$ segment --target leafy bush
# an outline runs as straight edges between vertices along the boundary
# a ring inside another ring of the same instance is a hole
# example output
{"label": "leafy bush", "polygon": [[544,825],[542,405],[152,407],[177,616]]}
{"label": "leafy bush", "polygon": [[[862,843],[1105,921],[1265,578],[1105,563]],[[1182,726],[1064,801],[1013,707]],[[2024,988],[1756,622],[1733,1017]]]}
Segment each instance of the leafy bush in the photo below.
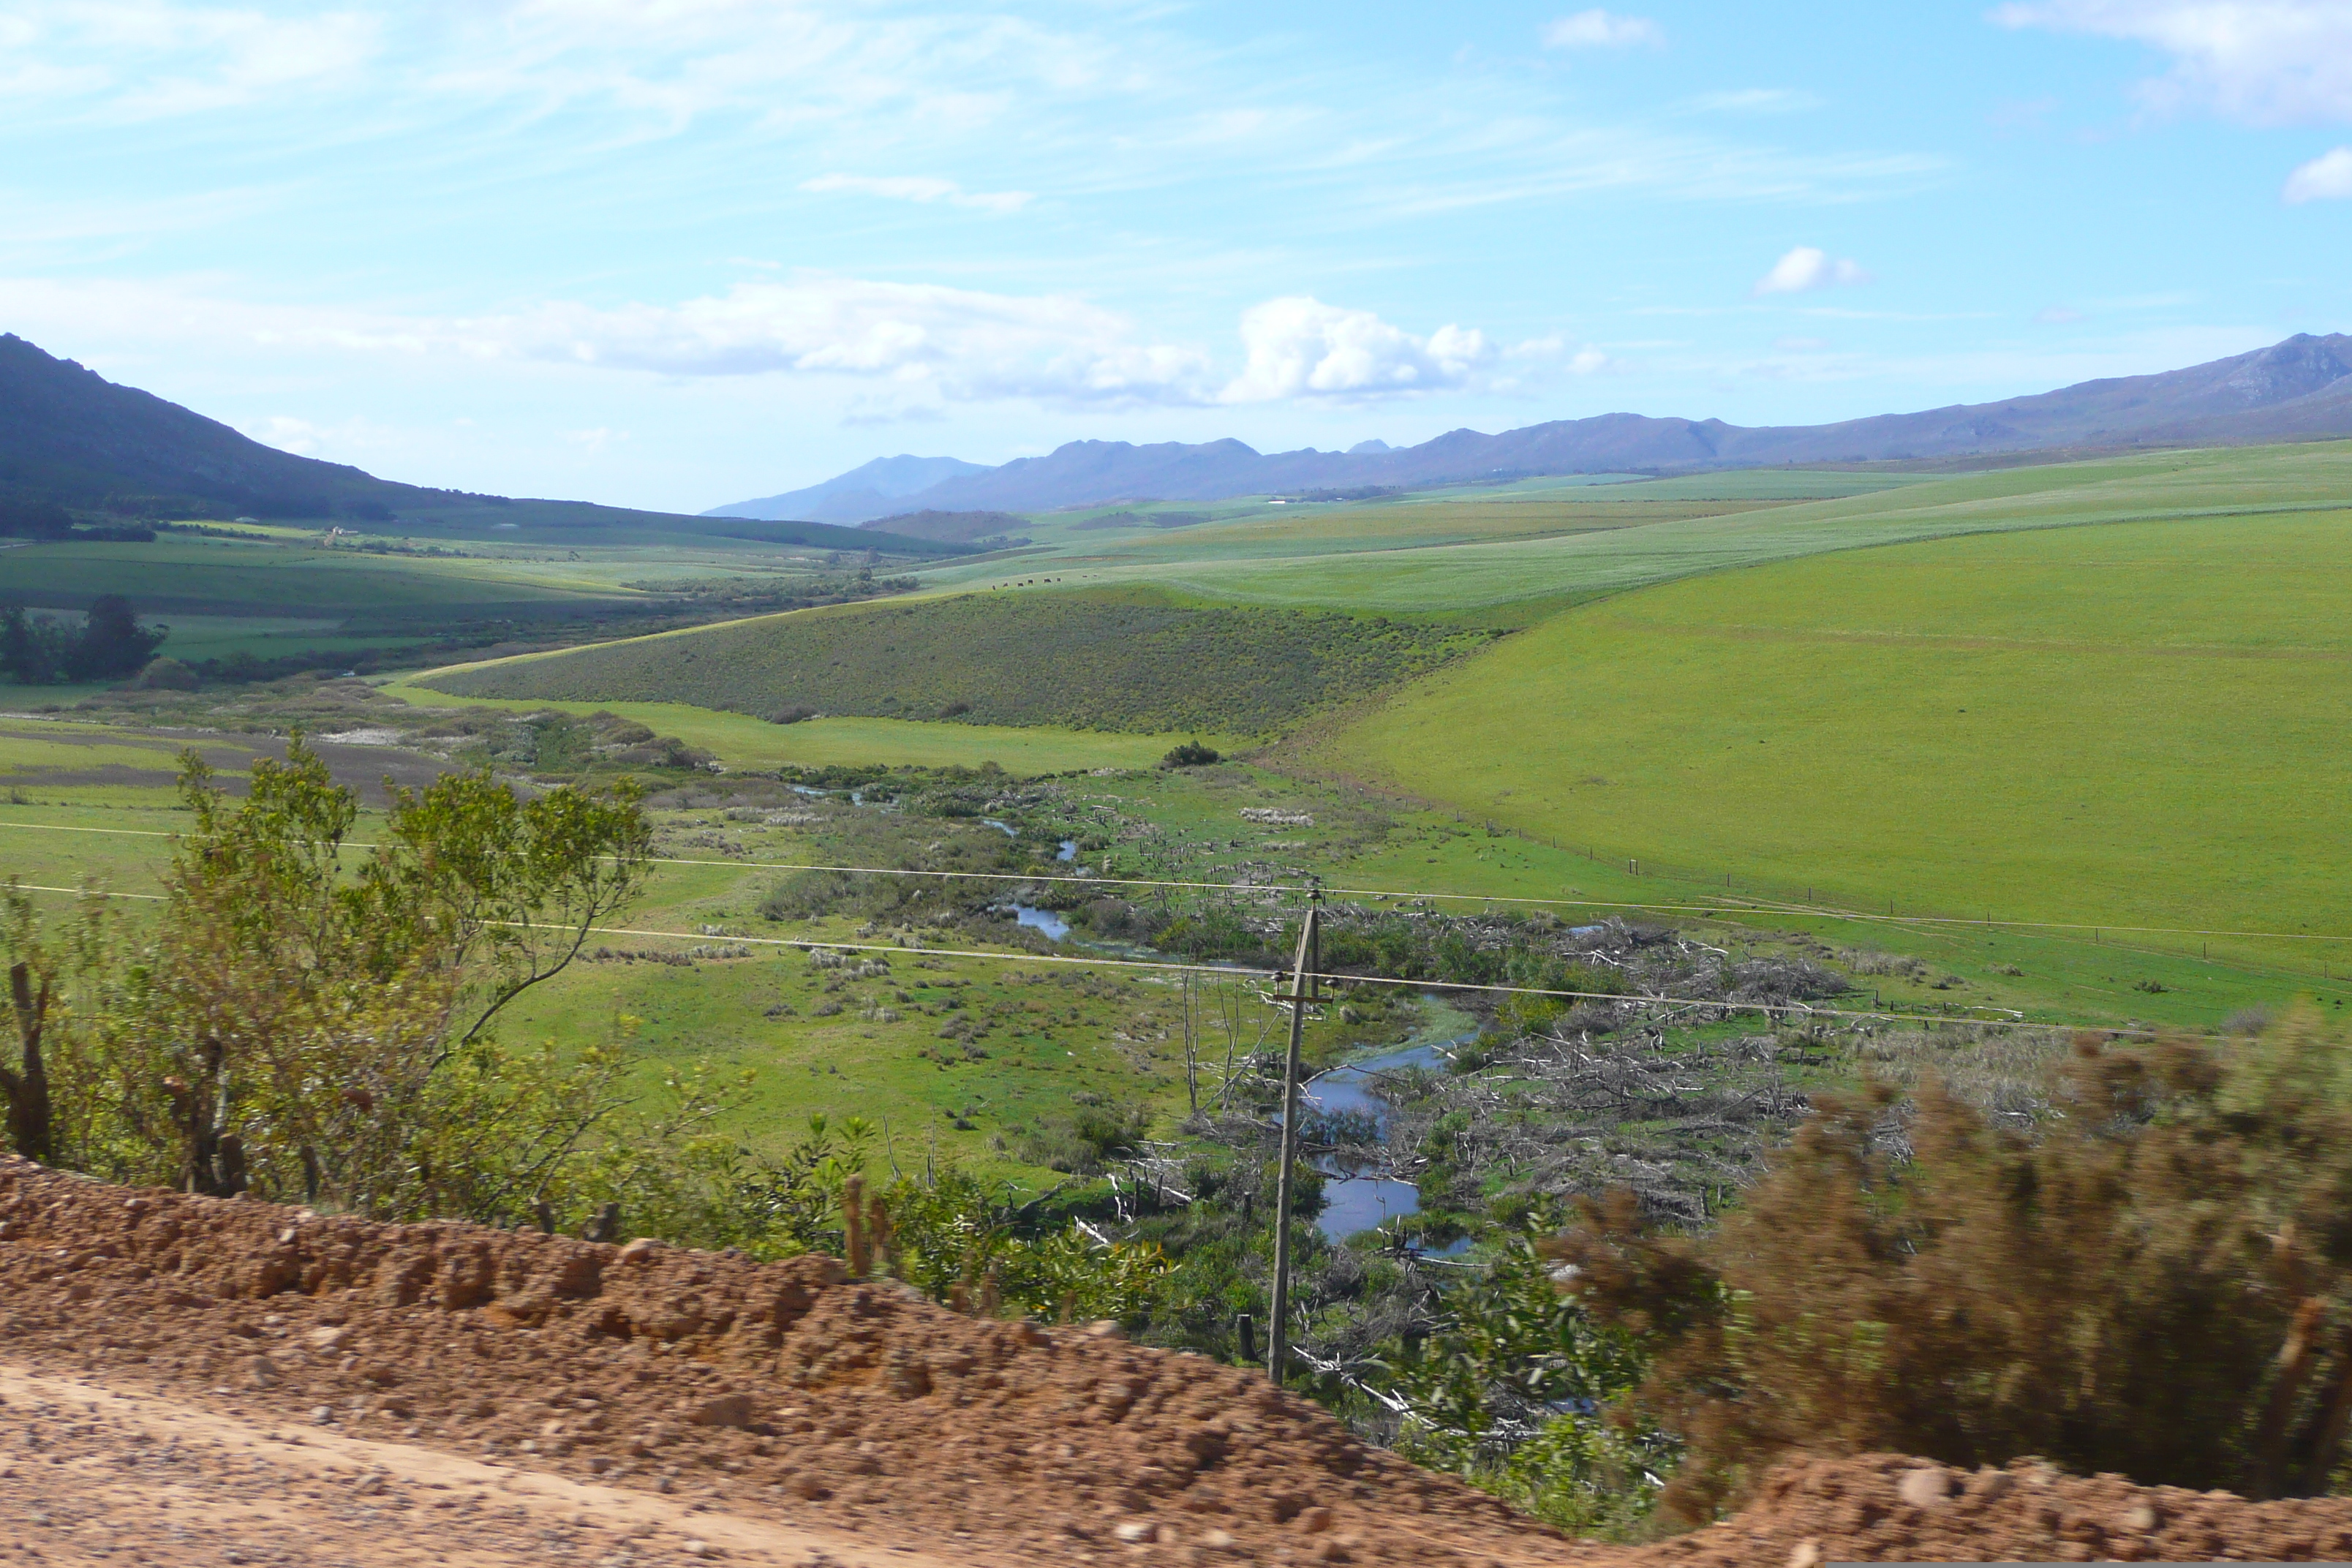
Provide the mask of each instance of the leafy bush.
{"label": "leafy bush", "polygon": [[1839,957],[1854,974],[1864,976],[1890,976],[1923,982],[1931,971],[1923,960],[1909,955],[1896,954],[1871,949],[1850,949],[1840,952]]}
{"label": "leafy bush", "polygon": [[651,835],[632,795],[604,801],[559,788],[525,802],[487,775],[448,774],[420,793],[397,788],[373,847],[347,846],[358,805],[296,735],[285,763],[257,760],[247,797],[233,805],[193,752],[184,758],[180,788],[190,822],[164,874],[152,927],[133,933],[97,898],[61,933],[46,930],[29,900],[8,888],[0,937],[41,1015],[47,1084],[35,1090],[32,1058],[5,1087],[17,1152],[107,1177],[227,1196],[247,1190],[391,1219],[450,1215],[489,1220],[573,1200],[594,1135],[626,1102],[617,1089],[628,1064],[614,1047],[509,1052],[497,1045],[490,1026],[512,999],[564,969],[593,926],[636,892],[647,867]]}
{"label": "leafy bush", "polygon": [[194,691],[199,684],[196,673],[177,658],[164,657],[152,659],[131,683],[134,689]]}
{"label": "leafy bush", "polygon": [[1403,1409],[1395,1447],[1426,1467],[1454,1472],[1559,1528],[1581,1534],[1622,1533],[1649,1512],[1674,1459],[1672,1441],[1655,1433],[1630,1438],[1604,1419],[1603,1405],[1633,1388],[1645,1368],[1630,1334],[1596,1326],[1579,1304],[1560,1292],[1529,1237],[1519,1237],[1480,1273],[1445,1290],[1439,1321],[1425,1337],[1390,1346],[1384,1392]]}
{"label": "leafy bush", "polygon": [[1596,1205],[1559,1243],[1579,1303],[1655,1359],[1641,1388],[1621,1404],[1626,1421],[1677,1432],[1689,1449],[1663,1501],[1669,1514],[1696,1521],[1734,1503],[1782,1450],[1902,1451],[1967,1467],[2037,1454],[2083,1472],[2118,1471],[2138,1481],[2272,1496],[2327,1490],[2352,1410],[2352,1049],[2305,1006],[2257,1037],[2218,1047],[2176,1040],[2129,1049],[2084,1038],[2053,1091],[2056,1110],[2031,1134],[2005,1129],[1929,1079],[1919,1087],[1904,1158],[1892,1089],[1823,1101],[1759,1186],[1704,1239],[1652,1234],[1625,1194]]}
{"label": "leafy bush", "polygon": [[1163,756],[1160,766],[1170,769],[1181,769],[1214,764],[1222,760],[1219,752],[1197,741],[1192,741],[1176,745]]}
{"label": "leafy bush", "polygon": [[1133,1154],[1149,1129],[1149,1108],[1139,1105],[1119,1106],[1082,1090],[1074,1095],[1069,1111],[1042,1118],[1017,1137],[1017,1147],[1024,1161],[1065,1173],[1084,1175],[1099,1174],[1115,1158]]}

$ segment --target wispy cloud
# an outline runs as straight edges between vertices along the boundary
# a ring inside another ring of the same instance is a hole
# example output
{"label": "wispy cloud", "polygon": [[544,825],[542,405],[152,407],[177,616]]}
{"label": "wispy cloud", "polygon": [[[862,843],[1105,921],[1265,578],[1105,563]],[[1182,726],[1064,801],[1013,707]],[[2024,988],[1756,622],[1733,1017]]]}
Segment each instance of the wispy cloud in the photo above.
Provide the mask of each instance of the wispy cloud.
{"label": "wispy cloud", "polygon": [[2298,205],[2313,201],[2352,198],[2352,147],[2338,147],[2294,169],[2282,190],[2282,199],[2288,204]]}
{"label": "wispy cloud", "polygon": [[1542,44],[1550,48],[1616,48],[1664,43],[1664,33],[1655,22],[1646,18],[1615,14],[1601,8],[1591,8],[1559,18],[1546,26],[1541,32]]}
{"label": "wispy cloud", "polygon": [[2160,112],[2200,107],[2252,124],[2352,120],[2352,8],[2339,0],[2019,0],[1995,8],[1992,19],[2003,26],[2045,28],[2141,42],[2172,58],[2170,72],[2139,84],[2142,101]]}
{"label": "wispy cloud", "polygon": [[867,176],[830,173],[801,183],[800,190],[814,194],[849,192],[887,199],[926,204],[936,203],[1003,214],[1018,211],[1034,199],[1033,193],[1023,191],[968,192],[952,180],[920,176]]}
{"label": "wispy cloud", "polygon": [[351,80],[381,51],[383,28],[379,17],[356,8],[308,15],[273,15],[252,5],[176,5],[170,0],[35,0],[0,6],[0,92],[20,108],[32,100],[91,100],[117,119],[150,119],[237,107],[289,91],[324,88]]}
{"label": "wispy cloud", "polygon": [[1788,250],[1753,287],[1750,293],[1756,297],[1801,292],[1829,287],[1858,284],[1872,281],[1872,275],[1852,259],[1833,258],[1818,247],[1800,246]]}

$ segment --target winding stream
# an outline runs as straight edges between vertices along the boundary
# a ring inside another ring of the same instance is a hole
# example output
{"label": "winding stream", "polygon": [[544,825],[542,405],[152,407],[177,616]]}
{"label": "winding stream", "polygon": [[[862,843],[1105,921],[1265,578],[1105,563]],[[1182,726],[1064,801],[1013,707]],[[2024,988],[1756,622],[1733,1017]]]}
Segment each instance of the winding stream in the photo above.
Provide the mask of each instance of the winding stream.
{"label": "winding stream", "polygon": [[[1333,1068],[1313,1077],[1300,1088],[1302,1103],[1328,1116],[1350,1113],[1369,1118],[1383,1143],[1387,1135],[1387,1106],[1369,1088],[1374,1076],[1412,1068],[1443,1071],[1452,1047],[1475,1040],[1475,1031],[1439,1040],[1407,1045],[1370,1058]],[[1412,1183],[1344,1165],[1328,1153],[1316,1158],[1316,1168],[1326,1175],[1323,1207],[1316,1226],[1329,1239],[1339,1240],[1419,1211],[1418,1192]],[[1467,1241],[1434,1250],[1444,1253],[1457,1250]]]}

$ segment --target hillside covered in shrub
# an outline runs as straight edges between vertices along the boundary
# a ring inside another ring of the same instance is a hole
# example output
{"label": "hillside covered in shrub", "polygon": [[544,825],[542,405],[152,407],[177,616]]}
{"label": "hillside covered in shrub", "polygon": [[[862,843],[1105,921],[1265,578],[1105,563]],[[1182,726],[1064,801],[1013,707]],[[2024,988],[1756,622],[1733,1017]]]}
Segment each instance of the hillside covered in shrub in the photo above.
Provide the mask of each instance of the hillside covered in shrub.
{"label": "hillside covered in shrub", "polygon": [[1339,614],[1247,607],[1187,607],[1104,594],[993,594],[765,617],[686,635],[646,638],[449,672],[428,684],[457,695],[599,702],[664,700],[767,717],[824,714],[1152,732],[1272,733],[1322,706],[1417,676],[1488,640],[1489,633]]}

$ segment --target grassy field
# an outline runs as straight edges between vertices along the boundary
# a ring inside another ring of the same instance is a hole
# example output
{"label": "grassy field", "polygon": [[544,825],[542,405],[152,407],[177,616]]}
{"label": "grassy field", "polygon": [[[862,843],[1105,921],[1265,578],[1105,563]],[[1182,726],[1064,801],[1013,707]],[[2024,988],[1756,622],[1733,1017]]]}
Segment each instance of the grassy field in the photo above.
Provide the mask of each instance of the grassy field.
{"label": "grassy field", "polygon": [[660,698],[762,718],[791,707],[845,717],[968,720],[974,724],[1055,726],[1133,732],[1269,733],[1287,727],[1318,708],[1422,674],[1483,640],[1475,634],[1359,616],[1250,608],[1193,608],[1132,595],[978,593],[921,601],[839,606],[433,672],[416,684],[453,694],[608,704]]}
{"label": "grassy field", "polygon": [[9,600],[52,608],[81,609],[97,594],[116,593],[129,596],[142,614],[169,618],[173,614],[305,618],[450,609],[475,611],[487,605],[559,605],[580,600],[626,600],[629,591],[586,579],[559,564],[520,563],[494,559],[385,556],[293,542],[166,536],[150,543],[59,542],[36,544],[8,551],[0,575]]}
{"label": "grassy field", "polygon": [[[1527,831],[1781,896],[1948,915],[2292,933],[2352,933],[2331,844],[2352,808],[2342,737],[2352,723],[2352,511],[2244,512],[1998,534],[1853,552],[1700,578],[1594,604],[1546,623],[1424,682],[1320,748],[1324,762]],[[2352,960],[2339,949],[2173,935],[2159,945],[2195,952],[2200,942],[2265,960]]]}
{"label": "grassy field", "polygon": [[[521,713],[553,708],[580,714],[606,710],[708,751],[730,768],[817,767],[863,763],[929,767],[998,765],[1016,776],[1105,767],[1137,768],[1155,765],[1170,747],[1192,735],[1157,735],[852,717],[823,718],[783,726],[747,715],[669,702],[602,702],[460,696],[394,681],[383,687],[388,694],[425,706],[496,708]],[[1206,739],[1234,743],[1213,732]]]}
{"label": "grassy field", "polygon": [[[2164,453],[1957,476],[1829,475],[1813,481],[1836,499],[1801,501],[1770,494],[1766,479],[1794,480],[1793,473],[1728,475],[1605,487],[1560,503],[1559,531],[1546,536],[1427,542],[1379,542],[1381,507],[1290,519],[1245,550],[1192,530],[1140,542],[1130,551],[1024,563],[1023,574],[1053,571],[1065,584],[1146,582],[1224,602],[1348,608],[1361,613],[1454,613],[1474,625],[1521,625],[1580,602],[1677,578],[1844,550],[1950,536],[2167,517],[2284,514],[2337,504],[2352,488],[2352,442]],[[1652,489],[1672,488],[1684,512],[1623,527],[1590,518],[1608,507],[1642,507]],[[1750,486],[1759,492],[1734,510],[1720,508]]]}

